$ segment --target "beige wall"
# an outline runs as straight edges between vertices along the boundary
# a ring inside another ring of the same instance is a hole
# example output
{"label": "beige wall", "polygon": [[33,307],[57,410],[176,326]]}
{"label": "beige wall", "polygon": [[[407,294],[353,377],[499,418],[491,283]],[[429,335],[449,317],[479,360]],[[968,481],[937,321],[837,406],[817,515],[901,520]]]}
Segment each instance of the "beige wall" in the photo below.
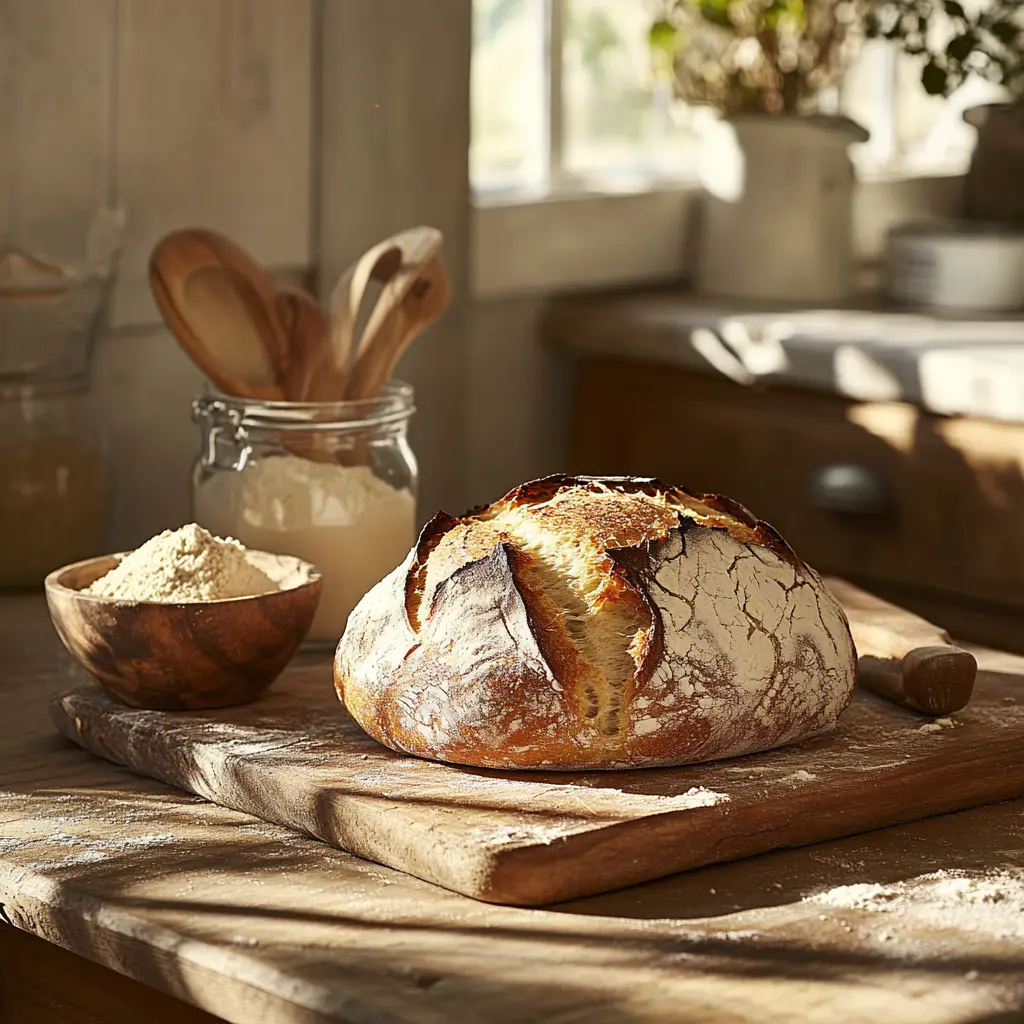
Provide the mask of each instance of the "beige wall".
{"label": "beige wall", "polygon": [[567,413],[571,374],[567,359],[544,348],[537,337],[536,322],[542,300],[526,298],[474,303],[470,317],[468,372],[467,467],[469,504],[476,505],[493,500],[523,481],[565,469]]}
{"label": "beige wall", "polygon": [[960,212],[962,204],[963,177],[944,176],[872,181],[858,185],[854,207],[854,241],[856,254],[862,261],[877,261],[884,251],[887,232],[897,224],[908,221],[920,221],[955,216]]}

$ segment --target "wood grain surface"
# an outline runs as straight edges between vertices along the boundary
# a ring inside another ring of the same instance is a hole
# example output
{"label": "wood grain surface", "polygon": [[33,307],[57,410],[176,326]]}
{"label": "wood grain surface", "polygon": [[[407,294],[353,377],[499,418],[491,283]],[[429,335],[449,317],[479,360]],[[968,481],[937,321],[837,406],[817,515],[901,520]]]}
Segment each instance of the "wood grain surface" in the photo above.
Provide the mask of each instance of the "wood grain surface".
{"label": "wood grain surface", "polygon": [[[1006,803],[684,873],[640,886],[535,910],[486,905],[344,853],[280,827],[210,804],[99,759],[55,735],[47,713],[48,697],[75,678],[37,598],[0,598],[0,709],[0,910],[11,925],[236,1024],[372,1024],[516,1024],[525,1020],[558,1024],[794,1024],[870,1024],[890,1020],[908,1024],[1009,1024],[1024,1013],[1024,918],[1013,910],[1024,900],[1024,801]],[[965,903],[971,914],[939,912],[927,896],[928,877],[939,870],[971,887],[999,877],[1006,899]],[[4,979],[0,1021],[56,976],[53,959],[35,953]],[[984,676],[1024,685],[1024,658],[976,651]],[[105,992],[105,1021],[134,1022],[147,1018],[115,978]],[[873,908],[844,907],[825,898],[867,889],[907,888],[908,897]]]}
{"label": "wood grain surface", "polygon": [[237,240],[268,266],[307,266],[311,261],[311,173],[314,117],[312,64],[315,32],[312,0],[266,6],[253,0],[237,0],[227,5],[210,5],[198,0],[128,0],[117,5],[116,121],[118,198],[132,213],[122,274],[126,281],[144,280],[151,247],[168,231],[193,224],[212,227]]}
{"label": "wood grain surface", "polygon": [[64,261],[84,257],[86,234],[95,212],[108,199],[113,160],[112,134],[113,102],[116,86],[114,70],[116,3],[112,0],[83,0],[70,6],[60,0],[36,0],[27,4],[12,0],[0,0],[0,167],[0,243],[17,245]]}
{"label": "wood grain surface", "polygon": [[678,769],[578,773],[504,772],[462,768],[397,755],[367,737],[335,700],[325,664],[290,668],[267,695],[247,707],[198,713],[148,712],[127,708],[92,688],[72,690],[55,699],[51,709],[58,728],[69,738],[104,757],[228,807],[308,833],[335,846],[475,898],[495,903],[530,906],[611,890],[684,870],[1024,795],[1024,704],[1019,680],[988,677],[969,707],[944,727],[868,694],[859,694],[834,733],[814,740],[751,756]]}

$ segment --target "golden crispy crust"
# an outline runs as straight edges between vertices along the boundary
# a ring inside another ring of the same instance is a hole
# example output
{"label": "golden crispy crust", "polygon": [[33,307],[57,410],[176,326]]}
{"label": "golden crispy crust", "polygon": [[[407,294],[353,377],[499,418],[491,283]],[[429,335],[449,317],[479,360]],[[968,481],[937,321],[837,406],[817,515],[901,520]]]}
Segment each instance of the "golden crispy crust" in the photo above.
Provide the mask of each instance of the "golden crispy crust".
{"label": "golden crispy crust", "polygon": [[519,486],[499,501],[458,519],[441,513],[428,524],[405,562],[368,594],[353,613],[334,662],[338,692],[355,718],[373,737],[397,750],[438,759],[493,768],[591,769],[681,764],[764,749],[830,728],[853,694],[855,657],[845,616],[817,577],[773,530],[731,499],[667,487],[655,479],[554,477]]}

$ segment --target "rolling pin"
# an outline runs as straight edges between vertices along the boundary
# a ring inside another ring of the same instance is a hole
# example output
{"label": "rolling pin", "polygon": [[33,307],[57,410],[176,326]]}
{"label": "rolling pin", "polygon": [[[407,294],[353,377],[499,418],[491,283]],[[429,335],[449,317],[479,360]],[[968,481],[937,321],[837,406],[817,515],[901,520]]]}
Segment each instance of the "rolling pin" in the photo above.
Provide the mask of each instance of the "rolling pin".
{"label": "rolling pin", "polygon": [[858,657],[858,682],[867,689],[902,706],[933,716],[947,715],[966,706],[971,696],[978,666],[973,655],[955,646],[943,629],[910,612],[882,600],[840,579],[832,577],[825,581],[846,612]]}

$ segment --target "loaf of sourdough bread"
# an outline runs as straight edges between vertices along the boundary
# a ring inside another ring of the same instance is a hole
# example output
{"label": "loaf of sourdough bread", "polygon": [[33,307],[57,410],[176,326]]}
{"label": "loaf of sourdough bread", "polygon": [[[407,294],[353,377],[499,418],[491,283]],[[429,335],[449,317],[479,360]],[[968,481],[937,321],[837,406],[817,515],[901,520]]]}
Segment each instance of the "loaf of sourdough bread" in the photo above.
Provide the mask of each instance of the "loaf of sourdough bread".
{"label": "loaf of sourdough bread", "polygon": [[852,697],[857,661],[845,614],[818,577],[771,528],[729,499],[666,486],[654,479],[553,477],[522,485],[499,501],[457,519],[441,512],[426,526],[405,561],[366,595],[351,615],[334,660],[338,693],[355,720],[375,739],[394,749],[427,758],[488,768],[584,770],[678,765],[749,753],[795,741],[831,728]]}

